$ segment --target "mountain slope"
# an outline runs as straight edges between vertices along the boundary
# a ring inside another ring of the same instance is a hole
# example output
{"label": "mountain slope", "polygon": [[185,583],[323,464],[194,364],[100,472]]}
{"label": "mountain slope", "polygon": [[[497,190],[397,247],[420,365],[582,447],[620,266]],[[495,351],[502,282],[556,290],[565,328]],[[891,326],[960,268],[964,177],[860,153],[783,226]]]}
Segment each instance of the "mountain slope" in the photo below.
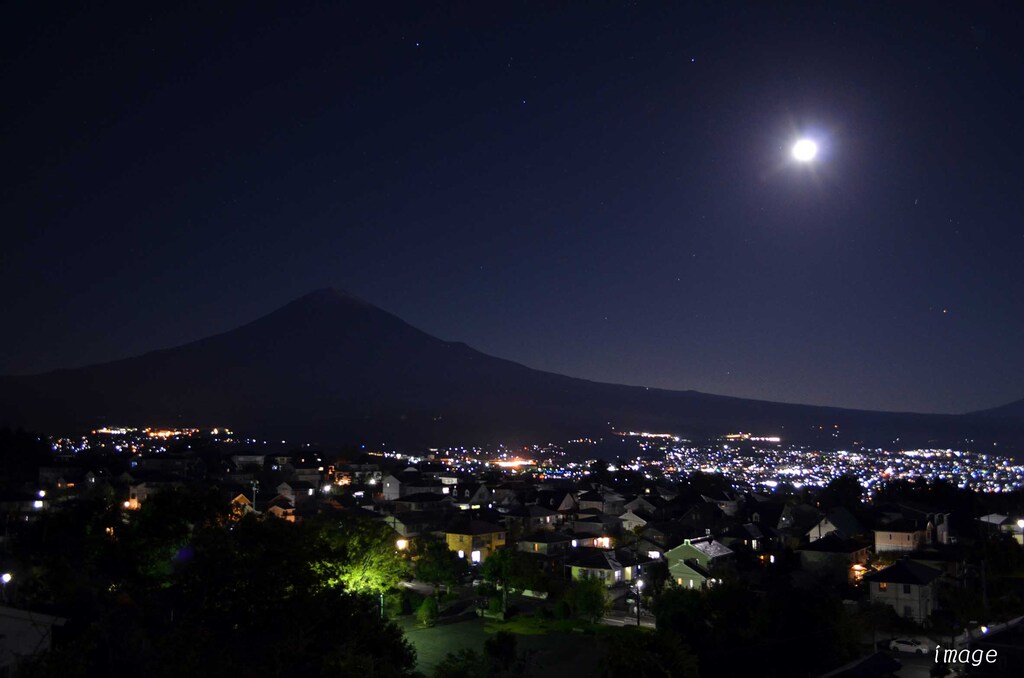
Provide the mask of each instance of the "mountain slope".
{"label": "mountain slope", "polygon": [[224,425],[244,430],[311,440],[405,444],[431,444],[560,439],[582,435],[605,435],[611,428],[673,431],[690,434],[743,430],[780,434],[791,440],[811,440],[839,428],[843,438],[887,442],[893,439],[952,440],[967,436],[1005,440],[1018,435],[1013,427],[991,426],[969,417],[881,413],[766,402],[703,394],[604,384],[543,372],[432,337],[380,309],[335,290],[319,290],[236,330],[181,346],[96,366],[0,380],[0,423],[48,430],[74,430],[103,423]]}

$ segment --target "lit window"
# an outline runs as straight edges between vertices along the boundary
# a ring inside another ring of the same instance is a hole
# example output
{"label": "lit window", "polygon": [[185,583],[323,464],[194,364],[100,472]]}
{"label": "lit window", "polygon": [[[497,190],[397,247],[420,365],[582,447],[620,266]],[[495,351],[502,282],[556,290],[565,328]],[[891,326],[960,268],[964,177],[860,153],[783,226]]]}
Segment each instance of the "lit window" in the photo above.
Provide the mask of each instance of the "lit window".
{"label": "lit window", "polygon": [[479,563],[481,560],[481,553],[479,550],[471,551],[471,561],[474,563]]}
{"label": "lit window", "polygon": [[879,582],[878,585],[878,591],[883,592],[887,591],[887,586],[888,588],[887,582]]}
{"label": "lit window", "polygon": [[464,550],[459,550],[458,552],[458,556],[460,559],[464,559],[465,558],[465,554]]}

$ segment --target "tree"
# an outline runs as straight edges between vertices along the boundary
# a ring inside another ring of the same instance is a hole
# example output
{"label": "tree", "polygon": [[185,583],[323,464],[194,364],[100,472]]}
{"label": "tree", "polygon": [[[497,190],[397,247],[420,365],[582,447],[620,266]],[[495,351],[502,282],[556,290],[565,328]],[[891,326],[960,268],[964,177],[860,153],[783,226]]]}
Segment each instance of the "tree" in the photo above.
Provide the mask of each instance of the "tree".
{"label": "tree", "polygon": [[433,674],[434,678],[479,678],[487,675],[486,663],[483,657],[477,652],[471,649],[464,649],[454,653],[449,653],[435,666]]}
{"label": "tree", "polygon": [[[245,674],[257,678],[284,675],[372,675],[376,677],[401,678],[412,676],[416,655],[398,628],[380,619],[374,601],[338,585],[327,588],[310,563],[323,556],[320,545],[302,526],[248,516],[230,529],[213,521],[195,525],[171,563],[166,581],[155,587],[136,581],[133,568],[119,568],[119,560],[104,557],[91,561],[89,540],[69,553],[71,565],[81,561],[85,567],[73,590],[63,591],[51,609],[68,618],[66,643],[26,667],[25,676],[127,675],[134,672],[154,676]],[[154,554],[178,543],[179,531],[169,528],[161,542],[159,529],[127,530],[115,540],[99,529],[97,539],[122,554],[134,548],[137,537],[152,541]]]}
{"label": "tree", "polygon": [[861,499],[863,492],[863,488],[855,476],[844,474],[830,481],[821,491],[820,500],[823,508],[828,509],[839,507],[855,510],[861,506]]}
{"label": "tree", "polygon": [[499,549],[490,555],[483,563],[481,567],[481,573],[486,581],[493,583],[501,590],[502,611],[507,611],[507,598],[514,565],[513,560],[514,552],[509,549]]}
{"label": "tree", "polygon": [[630,627],[626,627],[608,636],[603,672],[607,678],[616,678],[623,676],[632,676],[636,678],[698,678],[698,660],[692,652],[676,635],[666,631],[651,633]]}
{"label": "tree", "polygon": [[526,652],[519,652],[517,648],[516,636],[508,632],[500,631],[485,640],[483,654],[468,648],[455,653],[449,653],[434,669],[434,678],[524,678],[530,675],[530,655]]}
{"label": "tree", "polygon": [[460,559],[455,552],[448,548],[446,543],[435,540],[429,540],[425,545],[420,555],[414,561],[414,574],[417,579],[434,585],[435,594],[439,586],[444,585],[450,589],[466,571],[467,567],[464,559]]}
{"label": "tree", "polygon": [[507,594],[509,588],[521,589],[538,589],[544,586],[544,576],[535,558],[526,553],[506,548],[495,551],[484,562],[481,568],[481,573],[486,580],[493,583],[502,589],[503,597],[507,607]]}
{"label": "tree", "polygon": [[362,519],[353,519],[335,525],[327,521],[307,521],[301,525],[312,545],[310,566],[325,588],[341,586],[346,590],[358,593],[379,595],[397,586],[406,571],[406,563],[397,552],[394,532],[383,524]]}
{"label": "tree", "polygon": [[417,611],[417,621],[423,626],[433,626],[439,615],[439,607],[436,597],[432,596],[428,596],[423,601]]}
{"label": "tree", "polygon": [[607,612],[610,607],[610,601],[607,589],[601,580],[594,578],[586,578],[578,581],[566,591],[566,596],[575,615],[588,621],[595,622],[602,618]]}

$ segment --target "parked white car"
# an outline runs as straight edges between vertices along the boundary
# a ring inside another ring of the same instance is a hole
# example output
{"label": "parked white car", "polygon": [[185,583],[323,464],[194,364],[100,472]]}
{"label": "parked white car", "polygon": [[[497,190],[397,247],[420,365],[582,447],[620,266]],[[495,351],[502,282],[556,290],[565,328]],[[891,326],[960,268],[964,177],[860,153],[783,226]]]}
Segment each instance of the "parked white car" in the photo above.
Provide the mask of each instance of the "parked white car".
{"label": "parked white car", "polygon": [[890,641],[888,646],[890,650],[895,651],[919,654],[923,655],[928,653],[930,649],[929,645],[919,640],[910,638],[898,638]]}

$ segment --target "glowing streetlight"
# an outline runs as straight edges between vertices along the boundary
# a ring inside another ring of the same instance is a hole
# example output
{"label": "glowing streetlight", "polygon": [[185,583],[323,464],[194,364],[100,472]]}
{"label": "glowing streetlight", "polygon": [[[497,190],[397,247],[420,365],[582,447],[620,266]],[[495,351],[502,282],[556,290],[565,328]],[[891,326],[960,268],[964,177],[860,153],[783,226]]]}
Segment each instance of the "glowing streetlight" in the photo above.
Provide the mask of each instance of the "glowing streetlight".
{"label": "glowing streetlight", "polygon": [[637,627],[639,627],[641,623],[641,592],[644,584],[643,580],[638,578],[636,582],[636,606],[637,616],[636,621],[637,623]]}
{"label": "glowing streetlight", "polygon": [[396,548],[399,550],[405,550],[408,546],[408,539],[401,538],[396,540]]}
{"label": "glowing streetlight", "polygon": [[6,605],[7,600],[6,593],[6,586],[14,578],[10,572],[4,572],[0,577],[0,582],[2,582],[2,588],[0,588],[0,597]]}

